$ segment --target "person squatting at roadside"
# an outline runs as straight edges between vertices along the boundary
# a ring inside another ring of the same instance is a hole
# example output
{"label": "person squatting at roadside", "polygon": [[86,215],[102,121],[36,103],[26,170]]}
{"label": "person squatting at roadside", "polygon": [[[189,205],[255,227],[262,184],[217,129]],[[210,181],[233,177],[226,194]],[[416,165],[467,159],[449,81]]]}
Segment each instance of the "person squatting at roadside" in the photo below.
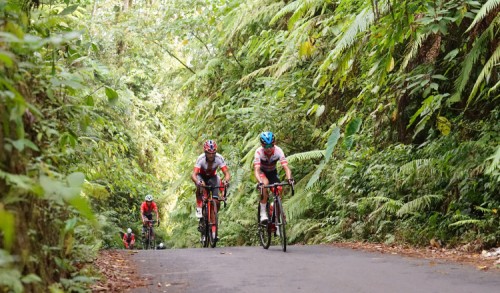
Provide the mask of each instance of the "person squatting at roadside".
{"label": "person squatting at roadside", "polygon": [[[216,172],[219,167],[224,175],[224,185],[228,185],[231,177],[227,166],[222,155],[217,153],[217,145],[215,141],[211,140],[206,140],[203,146],[204,152],[197,158],[191,177],[192,181],[196,184],[197,188],[196,193],[196,217],[201,220],[202,216],[202,203],[203,189],[199,186],[220,186],[220,179]],[[218,199],[219,188],[213,188],[213,199]]]}
{"label": "person squatting at roadside", "polygon": [[123,242],[126,250],[127,249],[134,249],[135,239],[135,234],[133,233],[132,232],[131,228],[128,228],[127,230],[127,234],[126,232],[123,237]]}
{"label": "person squatting at roadside", "polygon": [[[288,162],[282,149],[275,144],[275,135],[271,132],[267,131],[260,134],[261,147],[257,148],[254,157],[254,174],[260,187],[271,184],[280,182],[276,166],[279,160],[285,172],[286,178],[289,184],[294,184],[294,181],[292,177],[291,171],[288,166]],[[268,220],[266,208],[268,197],[268,189],[263,189],[263,197],[260,202],[260,221],[265,224]]]}

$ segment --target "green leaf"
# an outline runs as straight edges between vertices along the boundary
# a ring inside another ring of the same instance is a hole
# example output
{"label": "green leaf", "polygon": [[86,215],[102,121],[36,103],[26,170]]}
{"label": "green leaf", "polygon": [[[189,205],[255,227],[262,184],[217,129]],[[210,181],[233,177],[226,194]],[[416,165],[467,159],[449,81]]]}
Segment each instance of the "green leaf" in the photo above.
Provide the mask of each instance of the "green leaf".
{"label": "green leaf", "polygon": [[80,214],[90,220],[94,220],[94,215],[87,201],[84,197],[80,196],[77,196],[67,201],[69,202],[68,203],[78,210]]}
{"label": "green leaf", "polygon": [[451,124],[449,121],[449,120],[442,116],[438,116],[436,121],[436,125],[437,129],[441,132],[441,134],[445,136],[449,134],[451,129]]}
{"label": "green leaf", "polygon": [[85,104],[88,106],[94,106],[94,101],[93,97],[89,95],[90,96],[86,96],[85,99]]}
{"label": "green leaf", "polygon": [[316,170],[308,182],[306,186],[306,189],[308,189],[319,179],[320,175],[326,164],[325,164],[323,160]]}
{"label": "green leaf", "polygon": [[14,61],[15,57],[12,53],[6,51],[0,50],[0,64],[4,64],[6,66],[4,67],[10,68],[14,65]]}
{"label": "green leaf", "polygon": [[77,3],[76,5],[72,5],[67,7],[58,14],[60,15],[67,15],[73,13],[77,9],[79,5]]}
{"label": "green leaf", "polygon": [[113,89],[109,87],[106,87],[105,89],[105,93],[108,98],[108,101],[113,104],[117,101],[118,97],[118,96],[117,92]]}
{"label": "green leaf", "polygon": [[70,187],[79,187],[83,184],[85,179],[85,175],[83,173],[79,172],[75,172],[75,173],[70,174],[67,178],[68,183]]}
{"label": "green leaf", "polygon": [[362,120],[360,117],[354,119],[350,122],[349,123],[346,128],[344,143],[344,147],[349,150],[352,146],[354,139],[353,135],[358,132],[361,126]]}
{"label": "green leaf", "polygon": [[337,143],[339,138],[340,138],[340,129],[337,125],[332,132],[328,140],[325,156],[325,162],[326,164],[329,160]]}
{"label": "green leaf", "polygon": [[3,237],[3,246],[8,249],[10,249],[12,245],[14,238],[14,218],[13,214],[12,214],[7,211],[3,210],[2,206],[0,206],[0,230],[2,231]]}
{"label": "green leaf", "polygon": [[40,277],[34,274],[29,274],[23,277],[22,277],[21,281],[26,284],[33,283],[40,283],[42,281]]}

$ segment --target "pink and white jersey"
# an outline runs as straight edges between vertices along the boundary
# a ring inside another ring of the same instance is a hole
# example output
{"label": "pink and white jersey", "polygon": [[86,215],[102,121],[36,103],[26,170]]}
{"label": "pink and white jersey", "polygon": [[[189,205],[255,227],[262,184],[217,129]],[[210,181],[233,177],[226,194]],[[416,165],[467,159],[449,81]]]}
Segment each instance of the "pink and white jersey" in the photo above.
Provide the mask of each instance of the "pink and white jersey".
{"label": "pink and white jersey", "polygon": [[260,166],[260,169],[266,172],[273,171],[276,169],[276,165],[279,160],[282,166],[288,164],[287,160],[282,149],[278,146],[274,146],[274,152],[269,156],[266,155],[263,147],[260,147],[256,150],[254,158],[254,166]]}
{"label": "pink and white jersey", "polygon": [[215,161],[211,163],[207,162],[205,154],[201,154],[197,159],[194,167],[194,171],[197,173],[201,174],[203,176],[215,176],[216,174],[217,168],[219,168],[223,171],[227,170],[227,167],[223,157],[220,154],[216,153],[214,160]]}

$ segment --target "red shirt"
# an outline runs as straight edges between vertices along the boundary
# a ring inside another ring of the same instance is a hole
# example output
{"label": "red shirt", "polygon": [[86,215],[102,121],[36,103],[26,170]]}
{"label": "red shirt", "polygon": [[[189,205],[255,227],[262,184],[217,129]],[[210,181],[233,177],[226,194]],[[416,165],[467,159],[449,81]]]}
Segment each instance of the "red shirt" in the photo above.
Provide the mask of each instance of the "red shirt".
{"label": "red shirt", "polygon": [[151,205],[148,206],[147,202],[145,200],[141,205],[141,214],[149,214],[153,211],[158,212],[157,206],[155,202],[152,202]]}
{"label": "red shirt", "polygon": [[128,233],[124,233],[123,240],[124,242],[133,243],[131,242],[135,241],[135,237],[134,233],[131,233],[130,238],[129,240]]}

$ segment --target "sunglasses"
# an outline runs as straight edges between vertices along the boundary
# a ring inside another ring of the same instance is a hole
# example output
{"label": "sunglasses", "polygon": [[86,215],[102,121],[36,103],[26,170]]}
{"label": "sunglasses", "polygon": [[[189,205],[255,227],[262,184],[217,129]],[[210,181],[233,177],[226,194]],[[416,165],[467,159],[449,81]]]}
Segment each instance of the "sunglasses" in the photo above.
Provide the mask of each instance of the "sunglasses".
{"label": "sunglasses", "polygon": [[273,147],[275,145],[271,144],[265,144],[267,145],[263,145],[264,149],[269,149]]}

